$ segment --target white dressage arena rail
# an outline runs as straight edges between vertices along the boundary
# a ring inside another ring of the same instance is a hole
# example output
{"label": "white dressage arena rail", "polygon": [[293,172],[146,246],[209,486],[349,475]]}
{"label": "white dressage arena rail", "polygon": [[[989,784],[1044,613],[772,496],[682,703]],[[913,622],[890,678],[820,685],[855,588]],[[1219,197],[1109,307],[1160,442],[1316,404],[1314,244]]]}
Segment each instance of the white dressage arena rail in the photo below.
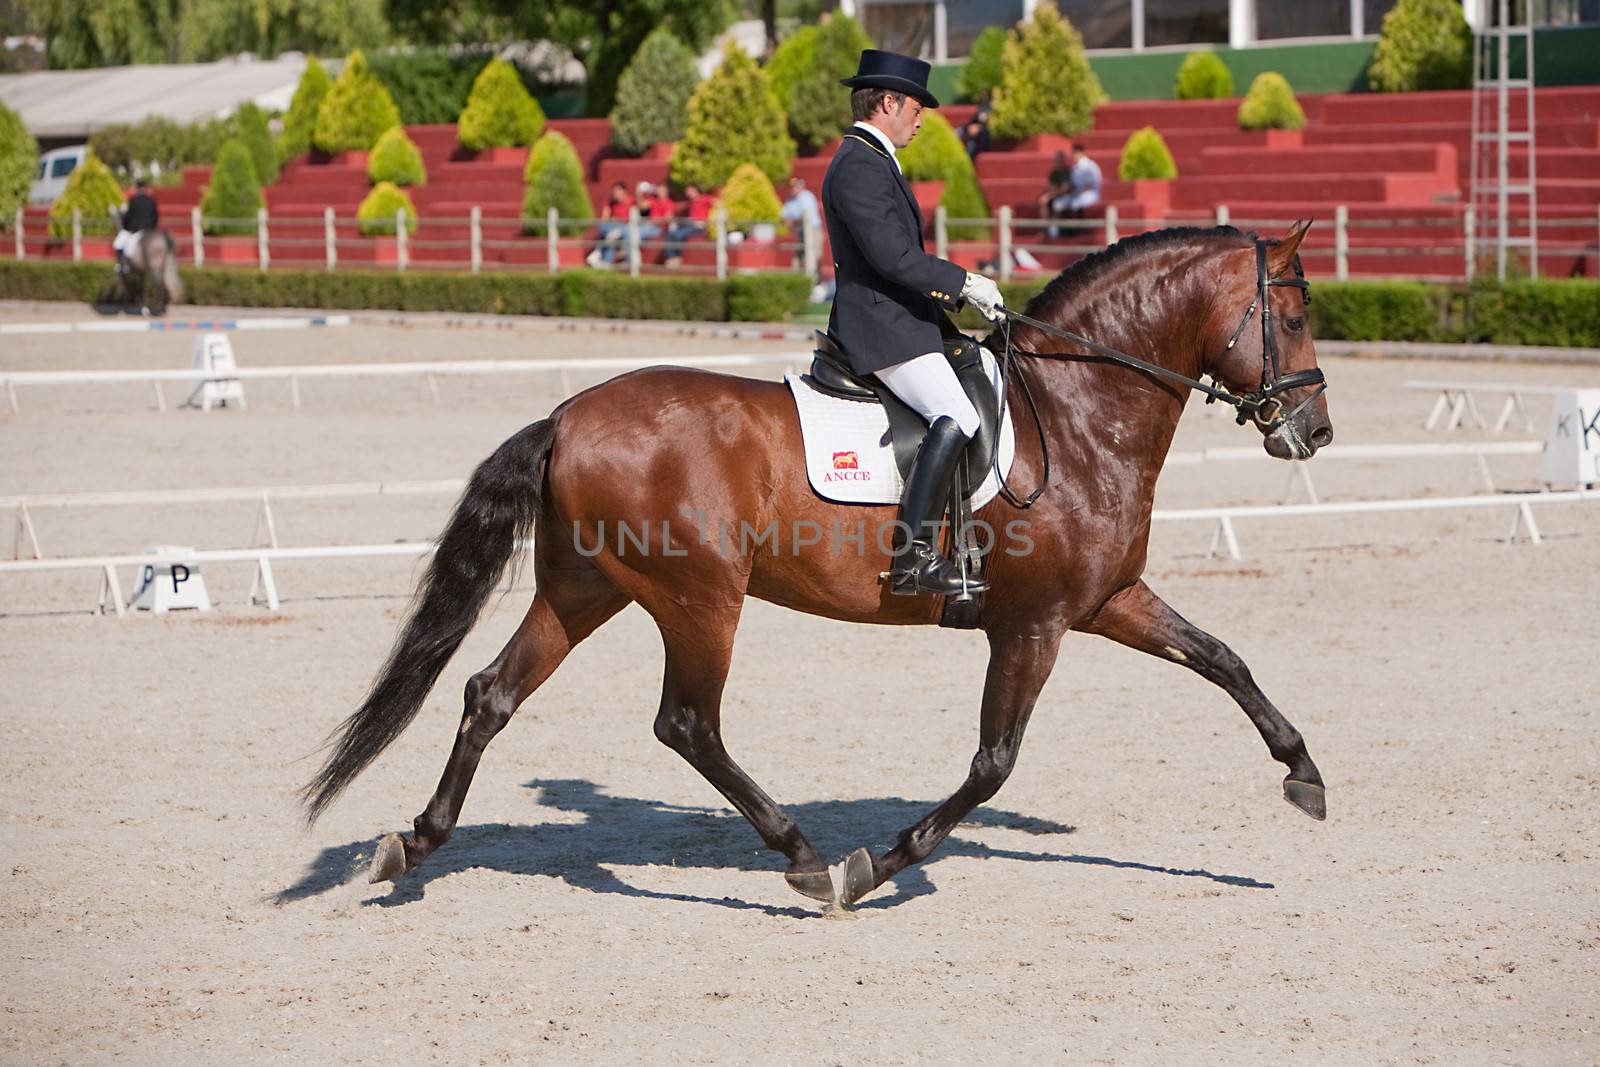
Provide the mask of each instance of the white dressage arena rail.
{"label": "white dressage arena rail", "polygon": [[1534,395],[1555,395],[1580,390],[1581,386],[1558,386],[1461,381],[1411,380],[1404,383],[1406,389],[1440,393],[1422,427],[1430,431],[1443,421],[1444,429],[1459,430],[1469,418],[1480,428],[1489,428],[1480,410],[1475,393],[1504,393],[1506,397],[1492,430],[1496,433],[1502,432],[1514,415],[1520,415],[1524,430],[1532,432],[1534,426],[1523,397]]}
{"label": "white dressage arena rail", "polygon": [[1330,503],[1161,510],[1152,512],[1152,519],[1158,521],[1185,521],[1208,520],[1217,522],[1208,552],[1214,556],[1220,541],[1231,559],[1242,559],[1233,520],[1248,518],[1274,518],[1436,510],[1511,507],[1516,512],[1508,539],[1515,540],[1520,529],[1525,530],[1531,544],[1541,544],[1542,538],[1532,512],[1532,505],[1600,501],[1600,491],[1572,490],[1560,492],[1530,493],[1460,497],[1354,501]]}
{"label": "white dressage arena rail", "polygon": [[[120,617],[127,609],[115,568],[158,563],[255,562],[256,568],[248,600],[253,604],[264,599],[270,610],[278,607],[279,599],[271,565],[273,561],[376,557],[421,556],[433,550],[433,543],[409,542],[374,545],[345,545],[290,548],[256,548],[132,554],[46,559],[0,561],[0,574],[82,569],[99,570],[103,575],[96,609],[103,612],[108,598]],[[1208,553],[1214,556],[1220,543],[1234,561],[1242,558],[1234,523],[1236,519],[1293,517],[1457,509],[1513,508],[1515,512],[1509,540],[1523,530],[1532,544],[1543,542],[1532,512],[1533,505],[1600,501],[1600,492],[1574,491],[1466,497],[1355,501],[1338,503],[1228,507],[1153,511],[1152,520],[1165,522],[1216,521]]]}
{"label": "white dressage arena rail", "polygon": [[[31,494],[0,496],[0,508],[11,508],[17,513],[12,558],[21,558],[25,544],[36,560],[44,556],[32,514],[35,510],[109,506],[250,502],[258,504],[252,542],[264,531],[270,547],[279,547],[272,504],[273,500],[342,498],[455,494],[466,484],[462,478],[433,480],[341,483],[302,485]],[[1538,455],[1544,448],[1542,441],[1514,441],[1508,442],[1341,445],[1319,451],[1318,459],[1377,460],[1474,456],[1489,492],[1496,491],[1485,457],[1501,455]],[[1225,447],[1169,453],[1167,465],[1198,465],[1210,462],[1264,461],[1283,463],[1256,447]],[[1311,503],[1320,503],[1306,462],[1291,463],[1287,493],[1291,497],[1296,484],[1304,485]]]}
{"label": "white dressage arena rail", "polygon": [[273,316],[246,318],[233,317],[198,320],[96,320],[38,323],[0,323],[0,335],[40,335],[84,333],[256,331],[263,331],[348,326],[354,321],[351,315],[329,315],[325,316]]}
{"label": "white dressage arena rail", "polygon": [[457,375],[569,372],[574,371],[635,369],[658,364],[691,367],[748,367],[810,358],[810,353],[775,353],[674,356],[652,359],[633,357],[592,357],[534,360],[472,360],[240,367],[222,375],[207,376],[202,370],[173,368],[113,370],[0,371],[12,413],[20,412],[16,386],[79,385],[138,382],[153,384],[159,409],[167,410],[160,383],[178,381],[193,385],[206,381],[286,379],[290,382],[292,406],[300,406],[299,380],[305,378],[417,376],[427,379],[436,401],[435,377]]}

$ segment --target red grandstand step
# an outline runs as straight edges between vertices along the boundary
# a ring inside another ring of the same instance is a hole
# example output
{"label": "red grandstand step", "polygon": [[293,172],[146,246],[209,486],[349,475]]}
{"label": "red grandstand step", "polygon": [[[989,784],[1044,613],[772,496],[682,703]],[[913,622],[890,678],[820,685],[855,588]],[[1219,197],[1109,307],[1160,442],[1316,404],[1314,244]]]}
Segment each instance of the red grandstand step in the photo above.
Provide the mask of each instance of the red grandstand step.
{"label": "red grandstand step", "polygon": [[1441,190],[1453,188],[1457,182],[1457,156],[1454,147],[1447,144],[1385,145],[1381,151],[1374,151],[1371,146],[1337,146],[1275,150],[1228,148],[1204,149],[1195,165],[1179,179],[1195,176],[1249,175],[1267,172],[1294,175],[1396,173],[1427,174],[1436,179]]}

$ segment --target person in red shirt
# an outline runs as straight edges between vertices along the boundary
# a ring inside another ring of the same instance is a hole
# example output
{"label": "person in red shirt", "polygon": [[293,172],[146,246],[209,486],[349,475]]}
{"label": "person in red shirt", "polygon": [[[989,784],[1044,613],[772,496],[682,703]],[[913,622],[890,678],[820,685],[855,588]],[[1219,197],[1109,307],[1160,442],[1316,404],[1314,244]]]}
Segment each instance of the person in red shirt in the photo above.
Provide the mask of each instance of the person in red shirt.
{"label": "person in red shirt", "polygon": [[613,263],[617,247],[626,231],[629,214],[634,202],[623,183],[617,182],[611,187],[609,200],[601,216],[603,220],[598,227],[598,242],[585,260],[593,268]]}
{"label": "person in red shirt", "polygon": [[691,182],[684,187],[686,202],[683,217],[671,225],[667,234],[668,239],[665,262],[669,266],[675,266],[681,263],[684,242],[691,236],[706,232],[711,212],[717,200],[714,196],[705,194],[699,185]]}
{"label": "person in red shirt", "polygon": [[637,191],[637,201],[642,217],[639,233],[641,243],[653,241],[661,236],[675,215],[676,206],[668,196],[666,185],[653,186],[647,182],[640,182]]}

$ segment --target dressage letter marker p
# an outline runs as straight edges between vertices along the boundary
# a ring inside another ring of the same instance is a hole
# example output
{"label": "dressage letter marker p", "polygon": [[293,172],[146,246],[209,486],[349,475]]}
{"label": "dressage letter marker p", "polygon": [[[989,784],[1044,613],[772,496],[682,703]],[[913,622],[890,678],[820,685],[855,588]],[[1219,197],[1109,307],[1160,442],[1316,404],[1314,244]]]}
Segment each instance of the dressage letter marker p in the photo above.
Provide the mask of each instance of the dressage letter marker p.
{"label": "dressage letter marker p", "polygon": [[141,569],[138,586],[131,600],[132,607],[160,614],[176,609],[194,609],[209,612],[212,607],[198,566],[170,559],[175,556],[194,552],[193,548],[185,546],[159,546],[146,550],[150,554],[165,556],[169,559],[145,564]]}

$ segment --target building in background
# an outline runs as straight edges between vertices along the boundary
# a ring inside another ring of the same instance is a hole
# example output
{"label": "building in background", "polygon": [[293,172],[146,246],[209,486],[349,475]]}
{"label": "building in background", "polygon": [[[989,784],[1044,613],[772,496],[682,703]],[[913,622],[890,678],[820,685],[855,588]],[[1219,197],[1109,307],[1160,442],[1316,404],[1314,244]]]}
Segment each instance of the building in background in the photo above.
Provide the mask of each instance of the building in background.
{"label": "building in background", "polygon": [[[1213,45],[1240,48],[1259,43],[1354,40],[1374,37],[1395,0],[1089,0],[1058,0],[1059,10],[1073,22],[1090,50],[1145,50]],[[1009,26],[1030,16],[1036,0],[841,0],[839,9],[858,18],[881,47],[939,61],[964,57],[980,32],[989,25]],[[1534,26],[1600,26],[1600,0],[1531,0]],[[1467,21],[1475,27],[1485,25],[1493,0],[1466,0]]]}

